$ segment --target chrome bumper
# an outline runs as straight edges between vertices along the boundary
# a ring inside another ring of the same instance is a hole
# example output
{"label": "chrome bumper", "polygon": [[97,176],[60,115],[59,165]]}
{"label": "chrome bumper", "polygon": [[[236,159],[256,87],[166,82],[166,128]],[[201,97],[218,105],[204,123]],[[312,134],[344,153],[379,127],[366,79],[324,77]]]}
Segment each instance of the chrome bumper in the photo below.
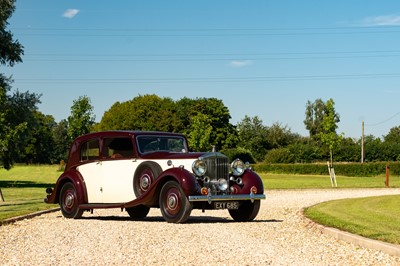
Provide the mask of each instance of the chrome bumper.
{"label": "chrome bumper", "polygon": [[249,200],[254,203],[254,200],[261,200],[266,198],[267,197],[263,194],[255,194],[251,193],[249,194],[245,194],[225,195],[201,195],[189,196],[188,198],[189,202],[199,202],[206,201],[210,204],[214,201],[235,201]]}

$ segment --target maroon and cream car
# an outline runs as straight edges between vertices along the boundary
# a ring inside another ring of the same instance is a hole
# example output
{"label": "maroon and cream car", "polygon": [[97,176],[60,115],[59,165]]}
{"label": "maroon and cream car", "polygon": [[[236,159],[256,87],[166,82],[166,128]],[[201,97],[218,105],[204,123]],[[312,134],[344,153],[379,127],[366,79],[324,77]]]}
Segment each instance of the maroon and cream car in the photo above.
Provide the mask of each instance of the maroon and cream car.
{"label": "maroon and cream car", "polygon": [[54,188],[48,188],[45,202],[60,205],[63,216],[69,218],[80,218],[84,211],[91,211],[98,208],[118,208],[125,209],[132,219],[139,220],[145,218],[151,208],[160,208],[162,216],[167,222],[180,223],[187,221],[192,209],[208,210],[213,209],[227,209],[234,221],[251,221],[257,216],[260,206],[260,200],[265,199],[263,183],[260,177],[240,160],[236,159],[232,163],[228,163],[228,157],[218,152],[190,152],[186,138],[181,134],[161,132],[126,131],[107,131],[87,134],[77,138],[72,144],[65,170],[58,179]]}

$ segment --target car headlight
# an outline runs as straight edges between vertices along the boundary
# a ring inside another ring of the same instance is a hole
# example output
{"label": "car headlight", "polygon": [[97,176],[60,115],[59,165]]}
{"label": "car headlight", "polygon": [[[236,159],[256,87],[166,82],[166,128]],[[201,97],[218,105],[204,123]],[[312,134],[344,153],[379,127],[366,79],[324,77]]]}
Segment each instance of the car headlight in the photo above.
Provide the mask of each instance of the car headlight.
{"label": "car headlight", "polygon": [[241,176],[244,172],[245,170],[245,166],[243,162],[239,159],[235,159],[231,164],[232,175],[233,174],[235,176]]}
{"label": "car headlight", "polygon": [[202,176],[206,173],[207,167],[206,161],[199,159],[195,161],[194,161],[192,165],[192,169],[195,175],[198,176]]}

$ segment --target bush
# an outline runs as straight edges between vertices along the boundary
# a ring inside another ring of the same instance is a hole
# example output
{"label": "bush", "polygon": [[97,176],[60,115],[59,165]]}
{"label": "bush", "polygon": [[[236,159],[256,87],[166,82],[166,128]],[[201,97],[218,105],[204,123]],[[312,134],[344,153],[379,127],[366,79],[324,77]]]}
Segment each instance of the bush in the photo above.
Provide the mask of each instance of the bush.
{"label": "bush", "polygon": [[284,148],[280,148],[278,149],[273,149],[271,150],[266,154],[264,162],[267,163],[294,163],[293,156],[289,150],[290,149]]}
{"label": "bush", "polygon": [[233,148],[229,149],[221,150],[221,153],[225,154],[228,158],[228,161],[231,162],[236,159],[238,158],[242,160],[244,162],[255,163],[255,159],[253,158],[252,154],[249,150],[242,148],[238,147],[240,148]]}
{"label": "bush", "polygon": [[[386,171],[386,165],[389,165],[390,175],[400,176],[400,162],[373,162],[371,163],[338,163],[334,164],[334,167],[336,175],[348,176],[361,177],[369,177],[374,176],[385,175]],[[291,164],[269,164],[261,163],[254,166],[255,171],[262,172],[267,172],[281,174],[294,174],[317,175],[324,175],[328,174],[328,168],[327,164],[323,163]]]}

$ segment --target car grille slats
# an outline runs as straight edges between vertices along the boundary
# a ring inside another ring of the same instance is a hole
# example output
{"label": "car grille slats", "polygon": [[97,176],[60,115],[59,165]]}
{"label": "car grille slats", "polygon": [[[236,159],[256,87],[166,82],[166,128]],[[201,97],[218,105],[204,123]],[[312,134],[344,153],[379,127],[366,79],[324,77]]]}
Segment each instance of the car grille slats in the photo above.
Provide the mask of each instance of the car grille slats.
{"label": "car grille slats", "polygon": [[218,192],[219,192],[218,186],[212,184],[218,184],[218,180],[220,179],[224,179],[228,181],[229,183],[229,173],[228,168],[229,170],[228,158],[225,156],[220,154],[216,154],[214,155],[203,159],[206,161],[207,167],[207,174],[206,174],[210,179],[210,183],[209,181],[211,192],[214,194]]}

